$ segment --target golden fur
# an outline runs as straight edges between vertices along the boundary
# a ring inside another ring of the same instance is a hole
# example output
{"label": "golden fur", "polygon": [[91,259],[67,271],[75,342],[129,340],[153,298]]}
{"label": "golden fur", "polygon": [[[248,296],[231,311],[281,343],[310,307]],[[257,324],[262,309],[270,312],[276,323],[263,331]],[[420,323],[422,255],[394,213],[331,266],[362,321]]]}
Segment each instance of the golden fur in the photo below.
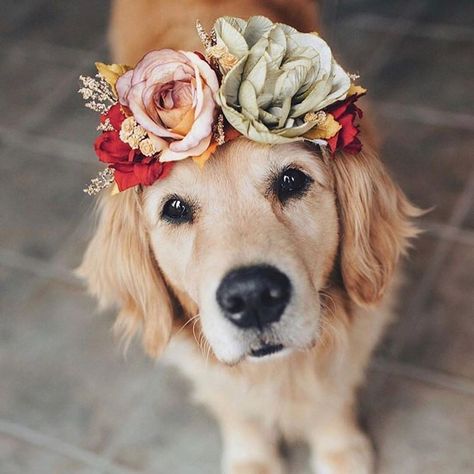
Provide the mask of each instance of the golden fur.
{"label": "golden fur", "polygon": [[[388,176],[366,136],[362,136],[364,151],[356,156],[337,155],[334,159],[306,145],[264,146],[241,138],[221,147],[201,171],[190,159],[176,165],[167,179],[141,191],[129,190],[114,196],[104,193],[100,198],[98,227],[85,255],[80,272],[103,305],[116,305],[120,310],[115,327],[127,341],[140,331],[146,351],[178,366],[194,381],[197,396],[218,417],[224,440],[223,470],[230,474],[271,474],[283,472],[276,447],[279,436],[303,439],[310,444],[314,472],[334,474],[366,474],[372,472],[373,464],[370,444],[357,426],[354,413],[355,395],[371,353],[390,317],[389,305],[397,262],[416,232],[409,219],[418,213]],[[134,62],[149,49],[162,47],[197,48],[192,29],[195,17],[210,24],[212,17],[229,14],[245,17],[260,13],[308,31],[317,21],[310,1],[293,2],[290,7],[286,1],[246,2],[185,1],[178,12],[174,2],[143,0],[115,0],[111,33],[115,61]],[[252,363],[245,355],[254,342],[226,324],[215,306],[215,288],[225,273],[234,266],[264,261],[284,268],[294,283],[296,294],[287,319],[278,324],[277,337],[295,350]],[[284,208],[265,192],[264,185],[270,176],[286,165],[298,166],[315,180],[311,190],[300,200]],[[174,228],[160,220],[160,207],[169,194],[183,195],[199,203],[199,218],[191,225]],[[292,18],[296,4],[304,14]],[[162,35],[160,22],[170,24]]]}

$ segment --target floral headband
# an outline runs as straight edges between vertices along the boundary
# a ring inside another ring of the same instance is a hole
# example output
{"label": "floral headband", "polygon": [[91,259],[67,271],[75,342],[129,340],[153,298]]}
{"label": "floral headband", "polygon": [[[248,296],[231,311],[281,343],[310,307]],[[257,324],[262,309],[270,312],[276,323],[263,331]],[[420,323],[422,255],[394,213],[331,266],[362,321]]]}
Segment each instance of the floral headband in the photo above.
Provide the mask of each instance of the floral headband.
{"label": "floral headband", "polygon": [[96,63],[98,73],[95,78],[81,76],[83,87],[79,91],[87,101],[86,106],[100,113],[99,135],[94,144],[96,154],[107,166],[84,191],[92,195],[113,184],[118,192],[139,185],[147,186],[166,176],[174,162],[190,157],[202,167],[218,146],[239,136],[261,143],[278,144],[306,140],[328,148],[332,154],[339,150],[354,154],[361,150],[362,145],[358,137],[359,129],[355,122],[363,114],[354,102],[367,91],[352,82],[359,77],[345,72],[335,60],[327,43],[315,33],[301,33],[288,25],[273,23],[263,16],[255,16],[246,21],[240,18],[220,17],[208,35],[197,21],[197,30],[205,49],[204,53],[164,49],[147,53],[134,68],[123,65]]}

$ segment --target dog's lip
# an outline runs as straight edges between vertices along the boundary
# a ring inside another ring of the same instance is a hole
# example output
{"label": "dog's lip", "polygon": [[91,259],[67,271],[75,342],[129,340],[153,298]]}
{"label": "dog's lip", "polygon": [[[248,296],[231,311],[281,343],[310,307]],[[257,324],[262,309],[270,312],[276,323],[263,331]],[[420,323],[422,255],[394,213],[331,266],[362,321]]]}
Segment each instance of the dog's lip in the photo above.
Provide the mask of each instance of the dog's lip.
{"label": "dog's lip", "polygon": [[283,344],[264,344],[257,349],[252,349],[249,354],[253,357],[257,357],[257,358],[266,356],[277,353],[284,349],[284,348]]}

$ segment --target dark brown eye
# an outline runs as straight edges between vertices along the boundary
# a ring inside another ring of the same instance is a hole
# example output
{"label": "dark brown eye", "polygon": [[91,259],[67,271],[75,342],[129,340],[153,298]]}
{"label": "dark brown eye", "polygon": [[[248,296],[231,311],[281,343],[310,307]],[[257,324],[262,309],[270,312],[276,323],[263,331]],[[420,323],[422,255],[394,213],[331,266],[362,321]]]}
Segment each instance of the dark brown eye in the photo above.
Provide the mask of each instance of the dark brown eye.
{"label": "dark brown eye", "polygon": [[276,192],[280,201],[284,202],[290,198],[302,196],[308,188],[312,180],[305,173],[298,169],[294,168],[290,168],[283,171],[279,177],[276,184]]}
{"label": "dark brown eye", "polygon": [[162,218],[172,223],[183,223],[192,221],[192,211],[190,206],[184,201],[178,197],[173,197],[166,202],[163,207],[162,214]]}

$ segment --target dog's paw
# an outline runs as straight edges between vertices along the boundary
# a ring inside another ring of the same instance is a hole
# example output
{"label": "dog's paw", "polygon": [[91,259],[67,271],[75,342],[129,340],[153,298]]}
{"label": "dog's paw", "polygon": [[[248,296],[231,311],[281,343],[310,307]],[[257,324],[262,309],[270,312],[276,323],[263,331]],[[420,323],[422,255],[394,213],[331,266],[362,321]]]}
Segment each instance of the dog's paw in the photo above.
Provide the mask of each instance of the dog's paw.
{"label": "dog's paw", "polygon": [[349,443],[343,446],[333,449],[320,450],[317,454],[313,462],[315,474],[374,474],[374,454],[371,444],[365,435],[361,434]]}
{"label": "dog's paw", "polygon": [[231,466],[227,469],[224,470],[225,474],[283,474],[282,468],[279,462],[273,462],[268,464],[260,462],[247,462],[243,463],[238,463]]}

